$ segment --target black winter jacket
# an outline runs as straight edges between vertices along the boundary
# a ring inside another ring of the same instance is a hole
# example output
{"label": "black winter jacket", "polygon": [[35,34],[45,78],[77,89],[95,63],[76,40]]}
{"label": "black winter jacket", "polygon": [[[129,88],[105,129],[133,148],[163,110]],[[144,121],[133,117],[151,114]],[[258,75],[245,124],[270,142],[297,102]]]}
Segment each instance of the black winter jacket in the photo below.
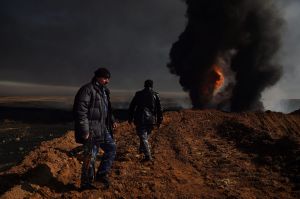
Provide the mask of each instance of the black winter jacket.
{"label": "black winter jacket", "polygon": [[[84,143],[86,141],[82,138],[88,133],[90,133],[91,138],[99,141],[103,141],[105,137],[106,128],[110,133],[113,138],[113,128],[112,126],[114,122],[110,100],[110,93],[107,88],[100,85],[93,79],[91,82],[81,87],[77,93],[75,97],[73,108],[74,119],[75,125],[75,136],[76,142],[80,143]],[[102,87],[107,97],[107,116],[105,113],[105,104],[106,102],[102,91]]]}
{"label": "black winter jacket", "polygon": [[143,119],[145,114],[145,110],[149,111],[154,118],[152,123],[151,121],[152,126],[153,125],[157,124],[161,124],[161,123],[163,119],[162,113],[162,109],[159,96],[158,93],[147,87],[142,90],[137,92],[136,93],[130,104],[129,111],[129,117],[128,121],[130,122],[134,121],[134,124],[138,126],[144,125],[148,125],[149,123],[146,124],[144,119]]}

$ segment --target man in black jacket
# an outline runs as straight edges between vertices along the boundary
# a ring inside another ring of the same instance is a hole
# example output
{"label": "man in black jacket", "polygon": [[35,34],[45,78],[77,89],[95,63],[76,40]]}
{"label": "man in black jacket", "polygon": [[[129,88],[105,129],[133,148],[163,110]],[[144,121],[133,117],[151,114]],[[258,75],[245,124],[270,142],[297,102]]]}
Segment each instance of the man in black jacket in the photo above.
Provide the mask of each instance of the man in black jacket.
{"label": "man in black jacket", "polygon": [[[84,159],[82,167],[81,184],[81,189],[90,189],[97,188],[92,185],[93,180],[102,182],[107,189],[109,186],[108,173],[114,160],[116,152],[116,146],[113,137],[113,129],[116,125],[113,115],[109,96],[110,92],[106,86],[109,82],[110,76],[110,72],[105,68],[100,68],[94,72],[94,76],[91,82],[81,87],[75,97],[73,108],[75,124],[75,138],[77,143],[83,144],[84,152],[83,151]],[[104,152],[101,163],[96,174],[95,169],[95,162],[99,149],[100,147]]]}
{"label": "man in black jacket", "polygon": [[139,152],[145,154],[144,160],[147,161],[153,160],[152,159],[148,138],[155,125],[159,127],[163,119],[162,112],[162,108],[160,102],[159,96],[157,92],[153,91],[153,80],[146,80],[144,84],[144,89],[140,91],[136,92],[136,93],[130,104],[129,111],[129,117],[128,121],[130,125],[133,120],[136,127],[137,133],[140,139],[140,143]]}

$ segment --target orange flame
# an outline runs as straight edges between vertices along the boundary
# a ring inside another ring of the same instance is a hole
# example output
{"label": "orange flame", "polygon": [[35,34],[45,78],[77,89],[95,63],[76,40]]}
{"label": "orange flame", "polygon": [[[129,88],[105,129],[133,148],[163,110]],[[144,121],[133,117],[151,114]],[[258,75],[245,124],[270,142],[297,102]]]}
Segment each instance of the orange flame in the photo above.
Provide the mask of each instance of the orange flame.
{"label": "orange flame", "polygon": [[215,83],[214,88],[215,91],[219,89],[223,86],[225,78],[224,79],[224,75],[222,69],[222,68],[217,65],[214,65],[213,68],[214,72],[218,75],[218,78]]}

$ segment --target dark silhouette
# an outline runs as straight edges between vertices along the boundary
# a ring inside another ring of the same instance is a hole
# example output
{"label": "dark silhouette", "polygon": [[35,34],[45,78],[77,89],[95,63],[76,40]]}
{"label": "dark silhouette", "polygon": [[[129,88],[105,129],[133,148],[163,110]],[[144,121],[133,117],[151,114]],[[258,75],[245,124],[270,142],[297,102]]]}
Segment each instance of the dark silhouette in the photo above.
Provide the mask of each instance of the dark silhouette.
{"label": "dark silhouette", "polygon": [[[106,68],[99,68],[95,73],[94,77],[91,82],[81,87],[76,96],[74,103],[75,133],[76,142],[84,144],[84,161],[82,166],[81,187],[83,189],[91,189],[96,188],[91,184],[95,180],[103,182],[103,183],[107,189],[109,186],[108,174],[115,158],[116,150],[116,146],[113,137],[113,128],[115,124],[110,101],[109,92],[105,85],[109,83],[110,73]],[[95,165],[96,157],[99,151],[100,147],[104,152],[102,160],[96,174],[95,172]]]}
{"label": "dark silhouette", "polygon": [[159,96],[157,92],[153,91],[153,80],[146,80],[144,84],[144,89],[140,91],[136,92],[136,93],[130,104],[129,111],[129,117],[128,122],[131,124],[133,120],[136,127],[137,133],[140,139],[140,145],[139,149],[140,153],[144,153],[145,157],[144,160],[149,161],[147,160],[152,160],[149,143],[148,142],[148,138],[152,131],[155,124],[159,128],[163,118],[162,113],[162,109]]}
{"label": "dark silhouette", "polygon": [[[281,27],[283,21],[279,15],[272,0],[200,0],[185,0],[188,7],[187,12],[188,23],[185,30],[180,36],[178,41],[174,43],[170,52],[170,62],[168,65],[170,72],[180,77],[180,83],[185,91],[188,91],[194,108],[206,108],[210,107],[234,111],[257,110],[263,109],[263,105],[260,101],[262,91],[266,88],[275,84],[281,78],[281,66],[275,63],[273,59],[280,47]],[[220,91],[216,92],[215,83],[223,78],[214,68],[218,67],[222,70],[225,80]]]}

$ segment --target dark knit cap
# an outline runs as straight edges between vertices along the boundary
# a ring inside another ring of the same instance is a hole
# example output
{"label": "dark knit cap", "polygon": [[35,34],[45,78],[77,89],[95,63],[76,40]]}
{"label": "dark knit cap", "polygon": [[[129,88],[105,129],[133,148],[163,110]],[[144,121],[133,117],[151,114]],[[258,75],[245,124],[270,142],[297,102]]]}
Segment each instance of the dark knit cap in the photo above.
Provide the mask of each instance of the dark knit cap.
{"label": "dark knit cap", "polygon": [[149,87],[153,88],[153,81],[149,79],[144,82],[144,87]]}
{"label": "dark knit cap", "polygon": [[110,78],[111,76],[111,75],[108,69],[104,68],[98,68],[94,73],[95,77],[99,77]]}

